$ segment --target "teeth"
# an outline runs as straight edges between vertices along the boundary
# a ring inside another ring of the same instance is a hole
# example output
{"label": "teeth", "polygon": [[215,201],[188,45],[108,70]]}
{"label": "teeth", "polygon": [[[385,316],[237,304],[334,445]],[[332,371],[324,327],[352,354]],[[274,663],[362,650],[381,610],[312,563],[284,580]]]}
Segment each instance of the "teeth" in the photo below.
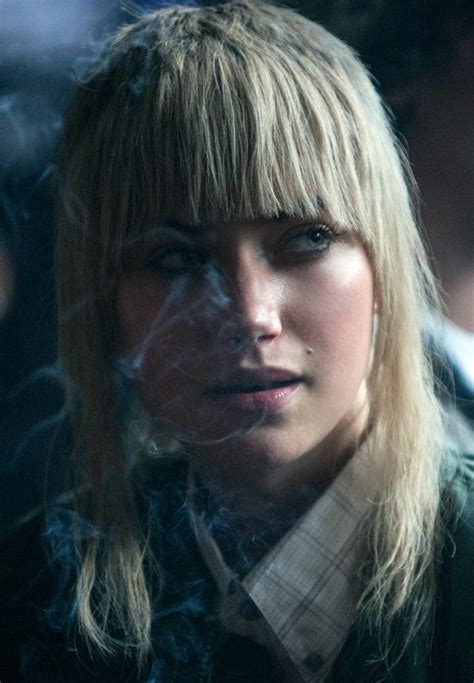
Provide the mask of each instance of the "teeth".
{"label": "teeth", "polygon": [[274,388],[278,388],[286,386],[294,382],[294,380],[285,380],[287,381],[273,382],[265,384],[245,387],[237,387],[232,390],[238,392],[246,392],[253,393],[261,391],[269,390]]}
{"label": "teeth", "polygon": [[211,393],[216,394],[247,393],[254,393],[284,387],[293,384],[298,380],[292,379],[259,384],[260,385],[238,385],[215,388]]}

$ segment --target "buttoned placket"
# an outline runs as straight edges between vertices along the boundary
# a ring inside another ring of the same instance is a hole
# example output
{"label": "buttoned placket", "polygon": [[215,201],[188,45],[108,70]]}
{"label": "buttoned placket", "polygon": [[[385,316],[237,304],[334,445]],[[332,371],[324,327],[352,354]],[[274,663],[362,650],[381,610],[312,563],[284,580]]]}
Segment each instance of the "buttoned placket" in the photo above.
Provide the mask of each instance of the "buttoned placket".
{"label": "buttoned placket", "polygon": [[[212,537],[207,528],[202,514],[198,512],[193,504],[194,494],[190,494],[190,519],[201,554],[217,587],[219,596],[219,607],[217,616],[224,629],[230,633],[246,637],[261,645],[274,654],[279,663],[283,680],[289,683],[296,683],[303,680],[288,655],[284,650],[272,629],[245,588],[239,576],[229,568],[217,544]],[[195,484],[191,481],[188,491],[193,491]]]}

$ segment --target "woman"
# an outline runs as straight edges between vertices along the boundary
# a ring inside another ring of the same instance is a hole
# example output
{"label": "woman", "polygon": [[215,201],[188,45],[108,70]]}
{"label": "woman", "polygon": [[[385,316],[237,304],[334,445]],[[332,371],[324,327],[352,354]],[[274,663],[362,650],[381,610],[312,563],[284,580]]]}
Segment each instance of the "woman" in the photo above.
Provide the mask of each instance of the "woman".
{"label": "woman", "polygon": [[407,181],[410,177],[370,78],[351,50],[320,27],[290,11],[259,2],[236,1],[210,7],[172,7],[145,16],[115,34],[81,85],[67,116],[59,158],[60,197],[57,262],[61,349],[76,436],[75,506],[47,518],[49,572],[38,590],[49,607],[45,626],[16,629],[13,641],[22,643],[22,675],[44,680],[226,680],[470,680],[473,669],[469,610],[456,594],[469,553],[461,502],[468,496],[460,459],[445,457],[440,413],[421,339],[422,316],[437,307],[436,290],[416,229]]}

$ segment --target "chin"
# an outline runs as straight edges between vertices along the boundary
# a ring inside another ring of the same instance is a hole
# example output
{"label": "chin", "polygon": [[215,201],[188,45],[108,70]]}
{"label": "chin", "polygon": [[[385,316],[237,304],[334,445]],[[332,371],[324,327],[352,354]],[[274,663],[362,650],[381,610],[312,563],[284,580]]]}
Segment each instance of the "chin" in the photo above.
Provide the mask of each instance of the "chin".
{"label": "chin", "polygon": [[221,442],[210,445],[200,445],[190,449],[197,459],[217,475],[223,475],[227,480],[230,476],[241,481],[250,480],[259,474],[275,470],[299,459],[305,451],[304,444],[300,447],[285,434],[284,436],[267,434],[269,430],[263,428],[244,435],[228,437]]}

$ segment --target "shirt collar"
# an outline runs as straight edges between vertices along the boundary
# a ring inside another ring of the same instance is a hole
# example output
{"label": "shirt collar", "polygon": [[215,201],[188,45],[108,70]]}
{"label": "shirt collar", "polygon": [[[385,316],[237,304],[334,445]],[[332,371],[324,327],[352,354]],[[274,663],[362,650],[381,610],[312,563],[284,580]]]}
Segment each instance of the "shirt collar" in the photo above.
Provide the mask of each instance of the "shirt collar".
{"label": "shirt collar", "polygon": [[[228,630],[249,635],[275,649],[277,643],[306,681],[324,681],[342,647],[352,624],[354,611],[360,592],[361,542],[363,538],[361,531],[372,507],[377,490],[373,458],[369,442],[358,450],[332,483],[307,511],[254,568],[241,581],[227,565],[217,544],[207,529],[202,516],[193,509],[191,492],[191,519],[201,553],[219,589],[221,596],[221,619]],[[241,609],[243,603],[255,605],[254,617],[248,618],[251,611]],[[255,614],[260,615],[263,626],[259,626]]]}

